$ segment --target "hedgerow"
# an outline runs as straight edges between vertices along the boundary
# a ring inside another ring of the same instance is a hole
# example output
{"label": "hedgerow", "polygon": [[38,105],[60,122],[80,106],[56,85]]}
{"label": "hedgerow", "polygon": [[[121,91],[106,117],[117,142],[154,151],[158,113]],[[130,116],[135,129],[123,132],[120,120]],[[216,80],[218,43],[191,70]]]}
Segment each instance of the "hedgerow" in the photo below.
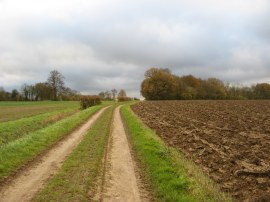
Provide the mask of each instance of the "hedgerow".
{"label": "hedgerow", "polygon": [[93,95],[90,96],[90,95],[86,96],[82,96],[80,100],[81,109],[85,109],[90,107],[93,106],[101,104],[101,100],[99,96]]}

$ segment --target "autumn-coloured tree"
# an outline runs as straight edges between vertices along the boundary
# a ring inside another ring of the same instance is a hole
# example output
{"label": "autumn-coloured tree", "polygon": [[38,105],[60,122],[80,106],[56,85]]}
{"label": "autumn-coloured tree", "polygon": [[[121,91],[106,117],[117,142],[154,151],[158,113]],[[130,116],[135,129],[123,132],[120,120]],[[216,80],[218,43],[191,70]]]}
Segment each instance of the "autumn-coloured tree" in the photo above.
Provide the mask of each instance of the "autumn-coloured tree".
{"label": "autumn-coloured tree", "polygon": [[260,83],[262,84],[258,84],[255,86],[254,93],[256,98],[259,99],[270,99],[270,84],[266,83]]}
{"label": "autumn-coloured tree", "polygon": [[205,81],[205,85],[204,87],[206,91],[206,98],[209,99],[226,99],[227,94],[226,93],[225,85],[224,84],[221,80],[214,78],[210,78]]}
{"label": "autumn-coloured tree", "polygon": [[146,99],[151,100],[164,100],[175,99],[176,97],[177,84],[176,77],[169,72],[168,69],[156,68],[152,68],[148,70],[147,70],[145,74],[145,80],[142,82],[141,87],[141,93]]}
{"label": "autumn-coloured tree", "polygon": [[266,83],[262,83],[255,86],[248,87],[239,85],[235,86],[228,83],[225,86],[224,82],[216,78],[210,78],[205,80],[189,75],[180,77],[172,74],[170,70],[161,68],[151,68],[145,72],[145,78],[141,85],[141,93],[147,100],[182,99],[270,99],[270,84]]}
{"label": "autumn-coloured tree", "polygon": [[179,77],[182,88],[182,91],[178,93],[180,93],[180,98],[187,99],[204,99],[206,95],[205,88],[204,90],[203,83],[204,81],[201,79],[197,78],[192,75],[188,75],[186,76]]}

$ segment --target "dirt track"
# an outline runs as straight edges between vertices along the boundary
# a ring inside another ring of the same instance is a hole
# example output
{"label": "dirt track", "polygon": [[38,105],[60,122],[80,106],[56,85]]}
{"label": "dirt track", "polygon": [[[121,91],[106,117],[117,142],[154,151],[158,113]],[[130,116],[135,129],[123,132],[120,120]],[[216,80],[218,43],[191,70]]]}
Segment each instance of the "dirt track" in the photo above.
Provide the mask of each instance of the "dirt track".
{"label": "dirt track", "polygon": [[77,130],[72,133],[66,138],[58,143],[43,156],[40,161],[36,163],[32,166],[23,171],[7,185],[0,190],[0,201],[7,202],[30,201],[35,195],[46,183],[56,172],[61,166],[66,158],[79,143],[82,139],[84,135],[101,114],[103,113],[106,108],[103,108],[93,116],[82,126]]}
{"label": "dirt track", "polygon": [[237,199],[241,201],[270,201],[270,101],[163,101],[154,101],[150,102],[143,102],[134,106],[133,109],[149,127],[153,128],[167,143],[182,150],[187,156],[192,157],[197,164],[201,165],[204,170],[212,179],[220,184],[223,191],[229,192]]}
{"label": "dirt track", "polygon": [[125,132],[122,120],[120,114],[120,107],[117,107],[114,113],[113,128],[111,136],[111,140],[109,144],[108,154],[106,164],[107,162],[107,172],[105,173],[105,177],[104,193],[102,193],[102,197],[101,201],[116,202],[135,202],[142,201],[138,184],[138,180],[136,178],[134,163],[131,154],[127,138]]}

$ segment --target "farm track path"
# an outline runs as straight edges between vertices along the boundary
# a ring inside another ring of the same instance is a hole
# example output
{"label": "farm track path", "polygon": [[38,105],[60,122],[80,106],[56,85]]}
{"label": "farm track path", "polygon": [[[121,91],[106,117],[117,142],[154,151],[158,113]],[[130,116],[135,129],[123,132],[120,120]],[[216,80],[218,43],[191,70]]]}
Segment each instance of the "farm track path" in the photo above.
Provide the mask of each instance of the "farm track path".
{"label": "farm track path", "polygon": [[48,181],[59,169],[63,163],[66,158],[80,142],[83,138],[87,131],[88,131],[98,118],[108,107],[105,107],[92,116],[86,123],[59,142],[42,156],[39,161],[30,166],[21,172],[13,179],[3,187],[0,191],[0,201],[7,202],[12,202],[25,201],[23,202],[31,201],[34,197],[44,186]]}
{"label": "farm track path", "polygon": [[109,202],[131,202],[148,201],[146,196],[146,191],[142,188],[140,180],[138,179],[138,175],[135,163],[133,160],[131,152],[129,147],[129,143],[126,135],[122,119],[120,114],[120,110],[121,106],[119,106],[114,110],[114,115],[112,127],[112,131],[108,145],[106,157],[105,162],[105,170],[102,188],[100,188],[102,193],[98,193],[99,197],[98,201]]}

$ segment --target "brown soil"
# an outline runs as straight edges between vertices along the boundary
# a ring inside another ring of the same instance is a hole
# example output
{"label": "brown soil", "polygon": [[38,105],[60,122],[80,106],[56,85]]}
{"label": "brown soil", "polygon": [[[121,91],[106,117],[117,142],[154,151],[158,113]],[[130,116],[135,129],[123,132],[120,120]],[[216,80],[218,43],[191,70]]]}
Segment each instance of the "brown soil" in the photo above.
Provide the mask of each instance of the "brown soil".
{"label": "brown soil", "polygon": [[270,201],[270,101],[146,101],[133,106],[133,109],[149,127],[153,129],[170,145],[178,148],[194,160],[197,164],[201,165],[204,171],[215,181],[221,185],[223,191],[228,192],[236,199],[240,201]]}
{"label": "brown soil", "polygon": [[136,177],[134,161],[133,161],[128,142],[120,114],[120,107],[117,107],[114,113],[113,126],[112,132],[108,146],[107,153],[108,151],[107,158],[105,161],[106,165],[105,173],[103,181],[104,181],[103,187],[101,189],[103,193],[99,194],[97,200],[103,201],[116,202],[132,202],[147,201],[146,198],[142,197],[138,179]]}
{"label": "brown soil", "polygon": [[0,189],[0,201],[10,202],[27,201],[31,201],[34,197],[37,192],[42,189],[46,183],[57,171],[61,167],[63,163],[66,158],[79,143],[82,139],[84,135],[103,112],[107,108],[104,108],[98,112],[94,115],[83,125],[77,130],[72,133],[66,138],[62,141],[61,141],[48,151],[44,156],[40,158],[40,161],[30,166],[23,171],[19,174],[10,182]]}

